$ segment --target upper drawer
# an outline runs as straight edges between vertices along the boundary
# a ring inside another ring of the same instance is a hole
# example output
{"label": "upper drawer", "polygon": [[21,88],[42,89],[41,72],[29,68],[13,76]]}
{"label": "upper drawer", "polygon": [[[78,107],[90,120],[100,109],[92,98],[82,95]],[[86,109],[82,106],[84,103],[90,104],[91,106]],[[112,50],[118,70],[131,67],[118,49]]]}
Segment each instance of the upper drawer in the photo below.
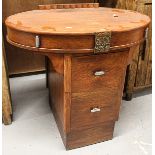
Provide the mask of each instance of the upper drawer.
{"label": "upper drawer", "polygon": [[72,60],[72,93],[84,92],[101,91],[104,89],[109,88],[113,90],[118,90],[119,87],[123,79],[125,72],[127,59],[128,57],[128,51],[123,51],[125,52],[107,53],[109,54],[93,55],[89,56],[73,57]]}

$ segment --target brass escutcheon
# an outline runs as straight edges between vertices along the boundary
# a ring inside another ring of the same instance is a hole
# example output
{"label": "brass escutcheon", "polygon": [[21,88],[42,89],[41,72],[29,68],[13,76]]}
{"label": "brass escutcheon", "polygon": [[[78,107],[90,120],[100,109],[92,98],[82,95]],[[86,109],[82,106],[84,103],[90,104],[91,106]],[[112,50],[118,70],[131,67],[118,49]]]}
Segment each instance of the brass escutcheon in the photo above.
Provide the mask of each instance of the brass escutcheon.
{"label": "brass escutcheon", "polygon": [[112,32],[96,32],[95,35],[95,44],[94,53],[104,53],[109,51],[110,47],[111,33]]}

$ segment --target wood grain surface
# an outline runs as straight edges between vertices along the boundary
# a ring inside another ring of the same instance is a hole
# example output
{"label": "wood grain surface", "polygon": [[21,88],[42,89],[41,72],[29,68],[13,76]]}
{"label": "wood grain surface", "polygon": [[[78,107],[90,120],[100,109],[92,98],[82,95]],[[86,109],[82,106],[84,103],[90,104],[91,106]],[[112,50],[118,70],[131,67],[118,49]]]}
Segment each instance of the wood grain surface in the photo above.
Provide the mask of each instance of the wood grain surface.
{"label": "wood grain surface", "polygon": [[[8,28],[7,41],[11,44],[18,47],[30,50],[29,52],[35,51],[35,53],[45,54],[48,53],[94,53],[94,48],[95,44],[94,40],[95,34],[83,35],[85,34],[79,35],[80,34],[70,35],[56,35],[40,34],[39,36],[40,44],[39,48],[34,44],[36,44],[35,40],[36,34],[24,32],[12,29],[13,28]],[[144,31],[146,28],[145,26],[144,28],[140,28],[135,30],[124,32],[111,32],[110,52],[115,52],[116,49],[119,49],[128,48],[136,44],[138,44],[144,40]],[[22,37],[26,38],[26,40],[24,39],[23,41]],[[62,43],[61,39],[62,40],[64,41]]]}
{"label": "wood grain surface", "polygon": [[110,121],[112,122],[108,122],[98,125],[100,126],[96,126],[92,128],[88,128],[84,130],[80,130],[74,131],[68,134],[67,139],[66,148],[68,149],[72,149],[88,145],[109,140],[112,139],[113,135],[114,126],[114,122]]}
{"label": "wood grain surface", "polygon": [[[42,33],[51,34],[91,34],[95,32],[114,31],[112,32],[119,31],[128,31],[142,27],[145,27],[150,21],[149,17],[136,12],[124,10],[111,9],[107,8],[77,8],[75,9],[62,9],[40,10],[36,10],[25,12],[8,17],[5,23],[8,27],[22,31],[27,32],[42,34]],[[84,23],[84,25],[81,24]]]}
{"label": "wood grain surface", "polygon": [[[73,9],[62,9],[40,10],[35,10],[22,13],[11,16],[6,20],[6,24],[8,28],[8,41],[13,45],[23,48],[35,51],[35,52],[46,53],[50,52],[59,53],[72,53],[73,48],[75,53],[92,53],[94,50],[94,37],[95,33],[100,31],[102,32],[107,31],[111,31],[111,43],[110,50],[125,48],[138,44],[144,39],[144,31],[149,23],[150,21],[149,17],[135,12],[122,10],[113,9],[105,8],[77,8]],[[39,48],[35,47],[35,38],[38,34],[40,38],[40,43]],[[84,26],[80,26],[82,22],[86,22]],[[53,25],[51,29],[48,24]],[[48,19],[43,16],[49,16]],[[128,13],[131,18],[128,18]],[[74,20],[78,18],[81,20]],[[70,17],[69,14],[73,14]],[[62,20],[65,18],[67,20]],[[26,38],[26,40],[21,38]],[[118,15],[118,17],[114,16]]]}
{"label": "wood grain surface", "polygon": [[[120,77],[122,77],[124,73],[123,70],[126,67],[128,52],[123,51],[125,52],[120,52],[105,54],[103,54],[99,56],[97,55],[89,56],[75,57],[72,61],[72,93],[89,92],[95,91],[99,91],[103,90],[103,88],[107,89],[110,88],[112,92],[113,91],[116,91],[117,93],[119,85],[123,81],[120,81]],[[96,71],[104,71],[104,75],[102,76],[96,76],[94,75]],[[73,82],[76,81],[78,82]]]}

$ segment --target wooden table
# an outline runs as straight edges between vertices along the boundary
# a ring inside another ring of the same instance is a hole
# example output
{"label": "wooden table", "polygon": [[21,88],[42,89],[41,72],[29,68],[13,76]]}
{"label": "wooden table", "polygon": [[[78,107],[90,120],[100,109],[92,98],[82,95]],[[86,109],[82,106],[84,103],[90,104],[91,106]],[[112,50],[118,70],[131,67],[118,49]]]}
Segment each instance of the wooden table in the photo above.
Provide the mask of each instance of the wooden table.
{"label": "wooden table", "polygon": [[118,118],[122,95],[126,70],[127,65],[131,62],[132,58],[133,50],[140,42],[144,40],[147,32],[147,28],[150,21],[149,17],[133,11],[105,8],[75,8],[73,9],[61,9],[39,10],[35,10],[21,13],[8,17],[6,21],[7,29],[7,38],[8,42],[15,46],[33,51],[36,53],[45,55],[49,58],[48,75],[48,81],[50,96],[50,103],[59,129],[64,143],[67,149],[75,148],[107,140],[112,139],[115,122]]}

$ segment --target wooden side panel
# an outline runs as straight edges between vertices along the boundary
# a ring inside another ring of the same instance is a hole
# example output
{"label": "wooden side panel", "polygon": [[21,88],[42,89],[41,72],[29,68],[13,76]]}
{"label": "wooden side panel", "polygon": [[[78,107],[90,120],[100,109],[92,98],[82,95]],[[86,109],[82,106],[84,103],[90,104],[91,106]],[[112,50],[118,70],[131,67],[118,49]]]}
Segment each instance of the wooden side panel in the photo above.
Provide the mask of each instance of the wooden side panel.
{"label": "wooden side panel", "polygon": [[3,45],[3,51],[2,66],[2,111],[3,123],[6,125],[11,124],[12,120],[12,111],[11,100],[10,91],[8,77],[6,62],[6,60],[4,48],[4,43]]}
{"label": "wooden side panel", "polygon": [[48,63],[48,83],[49,93],[50,101],[50,105],[52,108],[53,113],[54,115],[59,129],[63,140],[64,138],[64,129],[63,131],[64,123],[64,89],[64,85],[63,68],[63,55],[50,55]]}
{"label": "wooden side panel", "polygon": [[59,130],[65,146],[66,146],[66,134],[69,133],[70,129],[70,117],[71,97],[71,57],[70,55],[56,54],[49,54],[48,57],[49,58],[48,65],[49,63],[48,70],[48,83],[50,99],[50,104],[52,108],[53,113],[55,117]]}

